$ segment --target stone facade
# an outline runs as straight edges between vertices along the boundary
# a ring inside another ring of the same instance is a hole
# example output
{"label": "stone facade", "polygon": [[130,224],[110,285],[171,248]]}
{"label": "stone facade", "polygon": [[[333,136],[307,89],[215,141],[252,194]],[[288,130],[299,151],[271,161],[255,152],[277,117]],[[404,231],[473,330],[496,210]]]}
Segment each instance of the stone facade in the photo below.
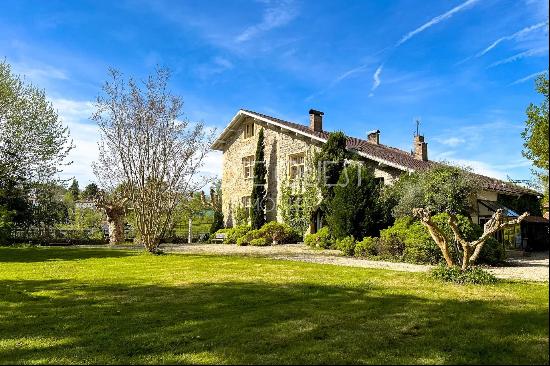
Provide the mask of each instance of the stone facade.
{"label": "stone facade", "polygon": [[[268,174],[267,179],[267,219],[281,221],[281,216],[277,209],[281,200],[278,194],[285,179],[289,173],[289,156],[319,149],[322,143],[311,138],[247,116],[240,124],[235,126],[224,142],[223,153],[222,192],[222,206],[226,227],[231,227],[235,225],[235,214],[237,207],[243,206],[243,198],[251,195],[253,181],[252,177],[245,177],[245,170],[243,164],[243,158],[255,155],[259,129],[264,128],[265,154]],[[385,184],[391,184],[403,172],[395,168],[383,166],[373,161],[366,162],[375,168],[375,176],[383,178]],[[254,135],[250,137],[245,137],[246,126],[254,123]]]}

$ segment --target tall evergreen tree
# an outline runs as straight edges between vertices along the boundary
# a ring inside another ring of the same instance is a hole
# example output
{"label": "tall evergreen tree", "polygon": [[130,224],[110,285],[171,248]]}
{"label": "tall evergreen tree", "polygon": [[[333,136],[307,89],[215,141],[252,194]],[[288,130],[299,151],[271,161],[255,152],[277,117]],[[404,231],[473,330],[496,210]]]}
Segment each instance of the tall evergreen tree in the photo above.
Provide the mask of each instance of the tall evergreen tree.
{"label": "tall evergreen tree", "polygon": [[79,199],[80,191],[78,181],[75,179],[73,179],[71,186],[70,185],[69,190],[74,201],[76,201]]}
{"label": "tall evergreen tree", "polygon": [[262,127],[259,132],[255,159],[253,183],[253,187],[251,197],[251,222],[253,229],[260,229],[266,221],[265,216],[266,181],[266,177],[267,171],[265,161],[265,156],[264,152],[265,148],[264,139],[264,131]]}
{"label": "tall evergreen tree", "polygon": [[360,165],[360,163],[354,163],[345,167],[339,179],[338,185],[334,187],[334,197],[332,198],[326,219],[331,231],[336,238],[342,238],[349,235],[353,235],[357,239],[361,239],[366,236],[378,236],[383,220],[382,208],[379,201],[380,191],[380,185],[374,176],[373,169]]}
{"label": "tall evergreen tree", "polygon": [[99,190],[98,186],[94,183],[89,183],[82,192],[81,195],[82,198],[89,199],[93,199],[97,197],[99,193]]}
{"label": "tall evergreen tree", "polygon": [[346,148],[347,139],[344,133],[340,131],[336,132],[330,133],[328,140],[322,147],[320,152],[315,156],[315,164],[319,173],[319,183],[323,201],[322,199],[321,210],[326,211],[334,194],[334,188],[338,182],[341,173],[344,168],[345,161],[350,155]]}

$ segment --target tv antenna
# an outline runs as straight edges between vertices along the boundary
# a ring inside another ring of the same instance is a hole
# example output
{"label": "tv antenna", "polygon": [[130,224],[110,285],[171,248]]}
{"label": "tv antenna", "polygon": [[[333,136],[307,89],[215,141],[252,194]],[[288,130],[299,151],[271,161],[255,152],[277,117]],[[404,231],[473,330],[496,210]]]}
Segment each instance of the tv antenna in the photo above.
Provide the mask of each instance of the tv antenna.
{"label": "tv antenna", "polygon": [[416,117],[415,119],[416,127],[416,132],[415,136],[419,136],[419,126],[421,122],[421,118],[420,117]]}

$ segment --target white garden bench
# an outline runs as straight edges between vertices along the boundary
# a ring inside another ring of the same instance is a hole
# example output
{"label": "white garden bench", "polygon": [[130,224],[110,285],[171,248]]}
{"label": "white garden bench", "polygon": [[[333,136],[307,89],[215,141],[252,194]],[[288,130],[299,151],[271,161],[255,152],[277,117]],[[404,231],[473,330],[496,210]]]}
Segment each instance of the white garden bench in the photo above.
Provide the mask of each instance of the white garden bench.
{"label": "white garden bench", "polygon": [[224,233],[217,233],[219,234],[215,234],[215,236],[211,241],[215,243],[223,243],[226,237],[226,234]]}

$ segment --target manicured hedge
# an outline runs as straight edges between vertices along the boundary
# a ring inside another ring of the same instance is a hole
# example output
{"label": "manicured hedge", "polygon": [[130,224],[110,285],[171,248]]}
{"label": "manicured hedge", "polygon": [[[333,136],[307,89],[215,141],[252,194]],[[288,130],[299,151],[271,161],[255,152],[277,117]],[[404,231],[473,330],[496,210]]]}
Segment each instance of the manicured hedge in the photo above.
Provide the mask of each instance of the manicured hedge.
{"label": "manicured hedge", "polygon": [[[434,264],[441,263],[443,259],[440,249],[433,240],[426,229],[419,221],[409,217],[404,217],[397,220],[394,225],[381,231],[380,238],[366,237],[361,241],[353,243],[348,239],[336,243],[336,248],[340,249],[344,254],[376,259],[393,260],[423,264]],[[503,260],[505,255],[503,246],[491,237],[486,242],[477,261],[481,263],[496,264]],[[459,229],[466,240],[473,240],[478,238],[482,232],[480,226],[471,222],[467,217],[458,215],[457,220]],[[438,214],[433,217],[433,221],[437,224],[452,244],[453,235],[449,226],[447,214]],[[313,246],[328,247],[323,239],[312,235],[310,238],[306,237],[306,242]],[[458,264],[461,254],[457,250],[457,246],[451,244],[449,247],[450,253]],[[320,242],[325,244],[317,244]]]}
{"label": "manicured hedge", "polygon": [[297,243],[300,239],[300,235],[288,225],[279,223],[273,221],[266,224],[257,230],[252,230],[250,226],[238,226],[228,229],[222,229],[217,231],[216,234],[221,233],[226,233],[226,238],[223,244],[236,244],[240,246],[253,245],[264,246],[262,245],[281,244],[288,244]]}

